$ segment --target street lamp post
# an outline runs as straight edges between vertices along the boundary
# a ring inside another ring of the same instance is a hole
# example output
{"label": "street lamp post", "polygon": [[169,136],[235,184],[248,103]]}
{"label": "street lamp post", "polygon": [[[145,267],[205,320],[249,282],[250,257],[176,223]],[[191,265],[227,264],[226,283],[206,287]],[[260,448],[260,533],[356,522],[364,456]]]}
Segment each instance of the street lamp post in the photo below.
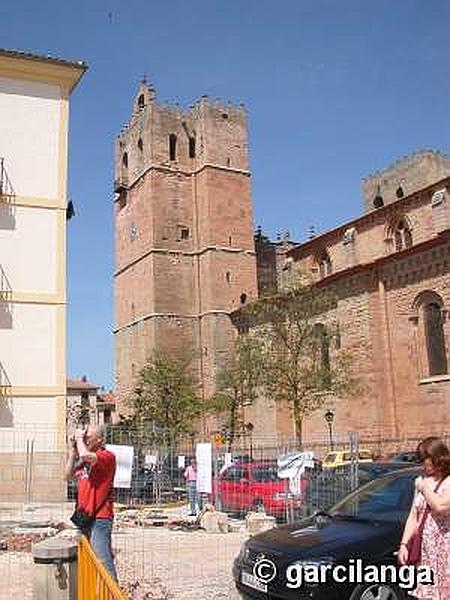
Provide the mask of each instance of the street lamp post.
{"label": "street lamp post", "polygon": [[333,437],[333,428],[334,414],[332,410],[328,410],[325,414],[324,417],[327,423],[329,431],[329,436],[330,448],[331,452],[334,448]]}
{"label": "street lamp post", "polygon": [[253,445],[252,434],[254,427],[253,423],[250,422],[245,425],[245,429],[248,434],[249,434],[250,442],[250,460],[253,460]]}

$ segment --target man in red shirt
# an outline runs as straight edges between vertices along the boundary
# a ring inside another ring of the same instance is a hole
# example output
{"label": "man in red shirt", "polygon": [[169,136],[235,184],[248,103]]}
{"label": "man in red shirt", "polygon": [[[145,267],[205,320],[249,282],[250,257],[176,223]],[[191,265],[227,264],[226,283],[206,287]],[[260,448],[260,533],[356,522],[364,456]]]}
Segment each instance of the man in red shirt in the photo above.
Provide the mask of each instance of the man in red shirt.
{"label": "man in red shirt", "polygon": [[77,508],[82,509],[95,520],[89,531],[85,532],[90,540],[92,548],[114,579],[117,578],[112,552],[111,543],[112,528],[114,515],[113,510],[113,484],[116,467],[116,459],[114,454],[104,448],[105,431],[103,427],[90,425],[84,430],[78,430],[71,442],[69,457],[66,466],[66,480],[76,478],[78,483],[78,495]]}

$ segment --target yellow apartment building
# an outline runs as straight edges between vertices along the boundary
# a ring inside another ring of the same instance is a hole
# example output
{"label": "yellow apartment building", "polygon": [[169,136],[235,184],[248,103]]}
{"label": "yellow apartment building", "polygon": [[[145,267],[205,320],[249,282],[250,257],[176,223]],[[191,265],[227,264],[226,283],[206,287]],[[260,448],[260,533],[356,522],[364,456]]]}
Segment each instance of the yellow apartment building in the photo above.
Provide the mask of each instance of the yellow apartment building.
{"label": "yellow apartment building", "polygon": [[84,64],[8,50],[0,50],[0,500],[35,500],[54,499],[65,496],[60,476],[65,444],[66,347],[66,223],[69,97],[86,69]]}

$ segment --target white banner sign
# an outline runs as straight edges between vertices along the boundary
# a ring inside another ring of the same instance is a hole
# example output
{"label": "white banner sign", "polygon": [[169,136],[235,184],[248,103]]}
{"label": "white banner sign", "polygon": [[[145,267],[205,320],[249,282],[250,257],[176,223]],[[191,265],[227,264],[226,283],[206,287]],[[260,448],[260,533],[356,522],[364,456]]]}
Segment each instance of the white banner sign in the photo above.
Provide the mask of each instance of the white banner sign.
{"label": "white banner sign", "polygon": [[183,455],[178,455],[178,468],[180,469],[184,469],[185,467],[185,456]]}
{"label": "white banner sign", "polygon": [[277,461],[278,465],[278,477],[281,479],[289,479],[289,488],[291,493],[297,496],[301,494],[301,478],[304,472],[307,467],[312,468],[314,467],[314,453],[310,451],[305,452],[294,452],[278,457]]}
{"label": "white banner sign", "polygon": [[224,457],[224,461],[223,465],[220,470],[220,474],[222,474],[228,467],[232,465],[232,453],[225,453]]}
{"label": "white banner sign", "polygon": [[106,445],[106,449],[112,452],[116,457],[116,471],[114,481],[114,488],[130,488],[131,484],[132,468],[133,464],[134,450],[134,446],[110,445]]}
{"label": "white banner sign", "polygon": [[199,443],[196,447],[197,477],[197,491],[201,493],[206,493],[211,494],[212,490],[212,443]]}
{"label": "white banner sign", "polygon": [[156,465],[157,461],[157,455],[154,455],[146,454],[144,458],[144,464],[149,467],[153,465]]}

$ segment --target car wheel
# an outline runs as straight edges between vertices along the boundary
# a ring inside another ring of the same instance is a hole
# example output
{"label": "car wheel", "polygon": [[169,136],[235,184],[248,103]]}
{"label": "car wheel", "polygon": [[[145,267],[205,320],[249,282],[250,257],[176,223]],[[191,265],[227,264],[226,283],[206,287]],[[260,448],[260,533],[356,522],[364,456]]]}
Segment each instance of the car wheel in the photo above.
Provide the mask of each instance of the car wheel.
{"label": "car wheel", "polygon": [[388,584],[364,584],[366,585],[361,585],[356,588],[351,595],[349,600],[405,600],[406,596],[402,590],[396,586]]}

